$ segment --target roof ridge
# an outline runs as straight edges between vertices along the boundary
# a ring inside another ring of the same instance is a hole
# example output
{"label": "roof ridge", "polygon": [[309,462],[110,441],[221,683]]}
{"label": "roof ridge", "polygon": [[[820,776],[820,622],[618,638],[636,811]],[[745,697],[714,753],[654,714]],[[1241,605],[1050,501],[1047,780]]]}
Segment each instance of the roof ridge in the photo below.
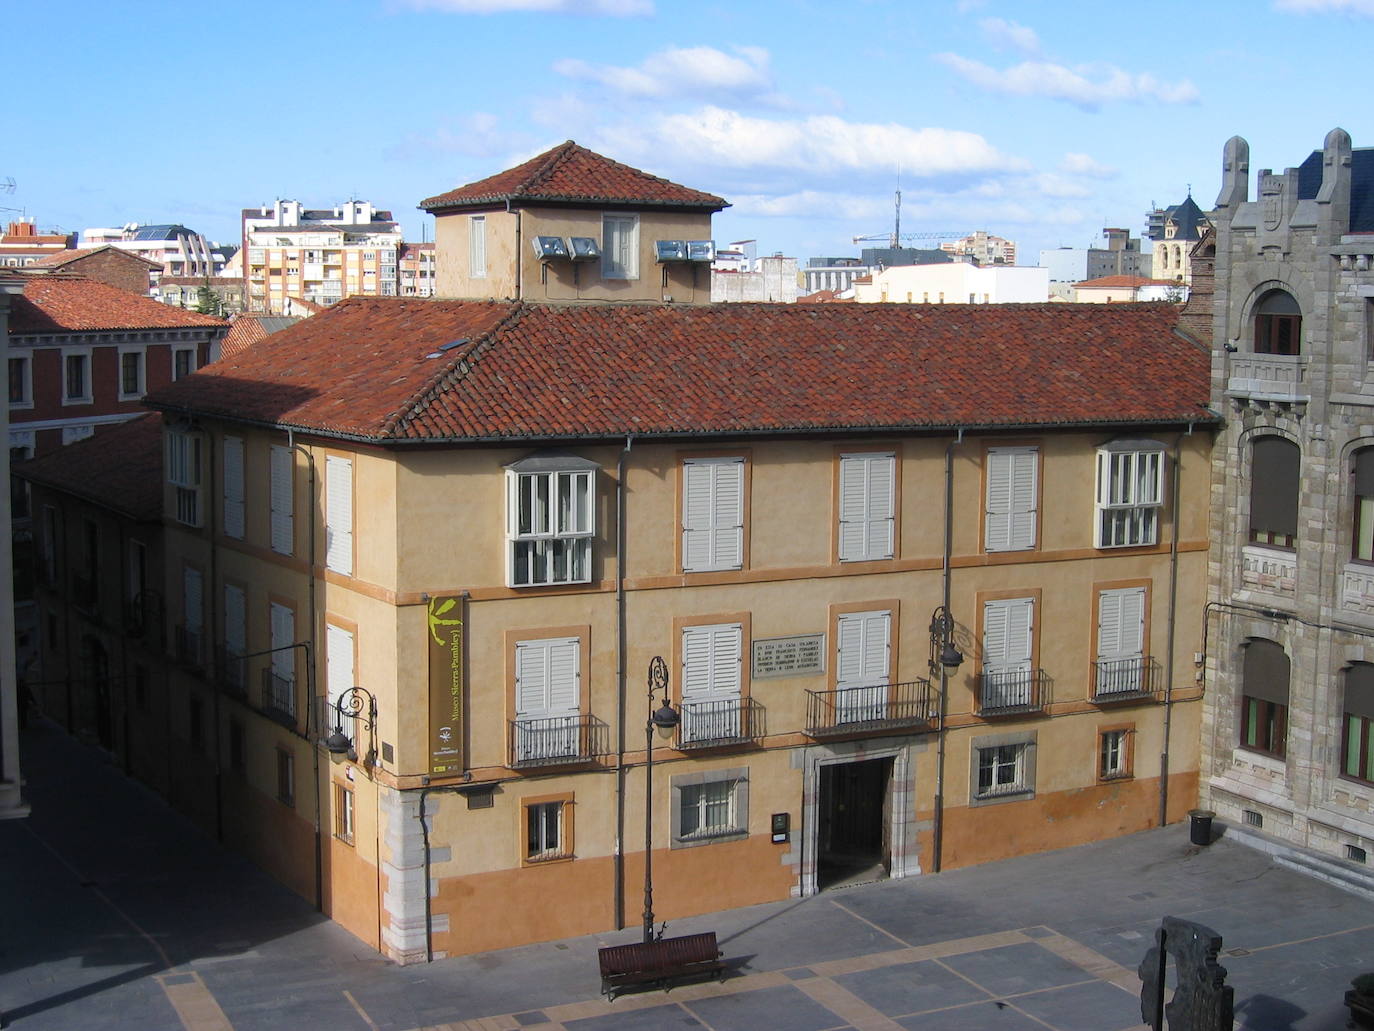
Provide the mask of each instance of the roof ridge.
{"label": "roof ridge", "polygon": [[377,435],[382,438],[390,437],[397,431],[402,430],[417,416],[424,405],[460,382],[472,369],[477,359],[489,350],[495,337],[519,319],[529,309],[525,301],[516,301],[508,314],[451,359],[451,364],[440,371],[382,422]]}
{"label": "roof ridge", "polygon": [[575,151],[582,150],[573,140],[569,140],[545,153],[548,159],[517,188],[522,191],[532,191],[539,185],[551,178],[561,165],[565,163]]}

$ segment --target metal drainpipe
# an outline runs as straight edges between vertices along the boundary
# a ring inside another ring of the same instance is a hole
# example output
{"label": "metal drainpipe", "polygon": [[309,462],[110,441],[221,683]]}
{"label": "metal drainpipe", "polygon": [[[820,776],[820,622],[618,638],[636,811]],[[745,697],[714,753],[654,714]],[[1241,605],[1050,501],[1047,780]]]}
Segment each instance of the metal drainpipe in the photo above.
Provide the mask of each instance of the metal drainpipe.
{"label": "metal drainpipe", "polygon": [[[942,666],[940,676],[939,715],[937,729],[937,762],[932,835],[933,841],[932,871],[938,873],[942,866],[943,832],[943,796],[946,749],[946,725],[948,694],[948,674]],[[952,542],[953,494],[953,449],[963,442],[964,428],[959,428],[955,439],[947,445],[945,459],[945,499],[942,574],[942,601],[945,618],[950,619],[950,634],[953,635],[953,623],[949,608],[951,593],[950,573]]]}
{"label": "metal drainpipe", "polygon": [[1181,445],[1184,438],[1192,435],[1195,426],[1189,422],[1187,431],[1176,439],[1174,447],[1173,476],[1173,494],[1171,508],[1172,529],[1170,555],[1169,611],[1167,629],[1165,688],[1164,701],[1163,742],[1161,754],[1161,764],[1158,824],[1163,827],[1167,821],[1168,787],[1174,663],[1179,551],[1178,553],[1181,473]]}
{"label": "metal drainpipe", "polygon": [[320,782],[319,748],[311,733],[314,720],[316,673],[317,598],[316,593],[316,501],[317,485],[315,461],[312,453],[302,445],[295,443],[293,429],[287,428],[288,447],[303,454],[306,458],[309,474],[309,496],[310,500],[308,544],[308,607],[310,624],[307,639],[306,687],[307,691],[305,737],[311,748],[314,795],[315,870],[317,911],[323,912],[323,861],[322,806]]}
{"label": "metal drainpipe", "polygon": [[[219,626],[216,601],[218,593],[217,578],[216,514],[218,507],[214,502],[215,467],[214,456],[215,451],[213,435],[206,431],[207,452],[206,461],[208,490],[207,495],[209,546],[209,584],[206,626],[202,626],[203,640],[214,641],[214,628]],[[218,673],[218,656],[212,647],[206,665],[211,675],[214,775],[216,840],[222,844],[224,839],[223,770],[221,736],[221,683]]]}
{"label": "metal drainpipe", "polygon": [[515,299],[518,301],[523,299],[523,260],[522,237],[522,210],[513,208],[511,202],[507,199],[506,206],[507,212],[513,212],[516,217],[515,237],[516,265]]}
{"label": "metal drainpipe", "polygon": [[626,599],[624,586],[625,580],[625,467],[632,445],[632,437],[627,436],[617,464],[616,546],[617,562],[616,596],[617,640],[617,753],[616,776],[616,822],[613,871],[613,903],[614,927],[618,930],[624,928],[624,852],[623,843],[625,823],[626,679]]}

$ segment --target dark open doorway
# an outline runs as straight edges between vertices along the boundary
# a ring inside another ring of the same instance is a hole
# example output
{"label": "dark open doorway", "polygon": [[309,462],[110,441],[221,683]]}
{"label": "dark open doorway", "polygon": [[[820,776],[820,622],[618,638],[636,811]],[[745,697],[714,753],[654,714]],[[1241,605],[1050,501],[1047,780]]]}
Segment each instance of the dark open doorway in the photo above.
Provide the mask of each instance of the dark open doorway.
{"label": "dark open doorway", "polygon": [[819,768],[819,804],[817,884],[820,889],[881,879],[889,874],[891,863],[890,832],[892,757],[827,764]]}

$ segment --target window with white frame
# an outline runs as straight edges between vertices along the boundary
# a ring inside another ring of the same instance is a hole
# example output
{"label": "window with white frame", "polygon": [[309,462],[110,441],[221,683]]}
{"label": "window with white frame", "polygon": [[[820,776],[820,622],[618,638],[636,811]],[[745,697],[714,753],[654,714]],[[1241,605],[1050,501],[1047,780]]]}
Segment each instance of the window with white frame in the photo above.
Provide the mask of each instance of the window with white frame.
{"label": "window with white frame", "polygon": [[985,550],[989,552],[1029,550],[1036,546],[1038,487],[1038,448],[1034,446],[988,448],[987,453],[985,533]]}
{"label": "window with white frame", "polygon": [[486,221],[485,216],[470,216],[469,223],[469,275],[473,278],[483,278],[487,275],[486,252]]}
{"label": "window with white frame", "polygon": [[864,611],[838,614],[836,625],[836,673],[834,717],[836,723],[855,723],[882,719],[886,717],[891,666],[892,611],[887,610]]}
{"label": "window with white frame", "polygon": [[743,645],[742,624],[727,624],[691,626],[683,629],[681,644],[681,698],[682,712],[679,738],[682,743],[735,740],[741,736],[741,705]]}
{"label": "window with white frame", "polygon": [[523,460],[507,467],[507,488],[508,585],[513,587],[587,583],[591,578],[592,541],[595,524],[595,473],[598,468],[594,462],[569,456],[545,456]]}
{"label": "window with white frame", "polygon": [[970,805],[976,806],[987,803],[1022,798],[1033,795],[1035,788],[1035,733],[998,734],[975,738],[971,741],[970,764]]}
{"label": "window with white frame", "polygon": [[91,354],[89,349],[75,350],[64,349],[62,353],[63,359],[63,404],[76,404],[92,402],[90,371]]}
{"label": "window with white frame", "polygon": [[174,348],[172,352],[173,370],[172,377],[174,381],[189,375],[196,370],[196,351],[194,346]]}
{"label": "window with white frame", "polygon": [[744,552],[745,463],[742,457],[684,459],[682,469],[682,563],[684,572],[693,572],[742,568]]}
{"label": "window with white frame", "polygon": [[245,534],[245,497],[244,442],[242,438],[231,436],[224,436],[222,444],[223,531],[226,536],[242,540]]}
{"label": "window with white frame", "polygon": [[1165,457],[1164,445],[1151,441],[1119,441],[1097,449],[1095,548],[1108,548],[1154,545],[1158,541],[1160,512],[1163,500]]}
{"label": "window with white frame", "polygon": [[748,832],[748,768],[734,768],[679,775],[671,779],[673,848],[680,848],[745,837]]}
{"label": "window with white frame", "polygon": [[1107,780],[1131,777],[1130,731],[1127,727],[1100,731],[1099,738],[1098,774],[1100,779]]}
{"label": "window with white frame", "polygon": [[291,555],[294,549],[294,455],[291,447],[273,446],[270,452],[270,537],[272,550],[280,554]]}
{"label": "window with white frame", "polygon": [[529,804],[524,807],[526,820],[525,835],[525,861],[536,862],[567,857],[571,854],[565,831],[565,812],[567,804],[563,799]]}
{"label": "window with white frame", "polygon": [[576,637],[518,641],[515,647],[515,680],[516,724],[513,734],[514,761],[522,763],[571,758],[580,756],[580,712],[581,640]]}
{"label": "window with white frame", "polygon": [[142,347],[134,349],[121,349],[119,353],[119,400],[129,400],[139,398],[145,393],[145,353]]}
{"label": "window with white frame", "polygon": [[355,825],[354,792],[352,788],[343,783],[335,782],[334,786],[335,804],[335,835],[339,840],[348,845],[353,845],[355,838]]}
{"label": "window with white frame", "polygon": [[638,217],[634,215],[604,215],[603,219],[602,274],[605,279],[638,279],[639,242],[639,228]]}
{"label": "window with white frame", "polygon": [[353,572],[353,462],[349,459],[331,455],[326,458],[326,481],[327,497],[325,526],[326,540],[326,565],[330,571],[351,576]]}
{"label": "window with white frame", "polygon": [[32,370],[31,359],[27,356],[8,358],[8,387],[10,408],[32,408]]}
{"label": "window with white frame", "polygon": [[980,711],[1026,708],[1035,702],[1033,660],[1034,626],[1034,598],[1022,598],[989,600],[984,603],[983,620],[983,649],[980,692]]}
{"label": "window with white frame", "polygon": [[173,430],[167,433],[167,477],[175,492],[175,519],[185,525],[196,527],[201,526],[201,506],[200,502],[202,473],[201,450],[201,437],[196,434]]}
{"label": "window with white frame", "polygon": [[863,561],[893,558],[894,552],[896,458],[893,452],[841,454],[839,466],[839,507],[838,550],[840,561]]}
{"label": "window with white frame", "polygon": [[1144,620],[1147,591],[1143,585],[1099,591],[1098,598],[1097,641],[1094,686],[1094,697],[1099,699],[1138,693],[1148,688],[1144,650]]}

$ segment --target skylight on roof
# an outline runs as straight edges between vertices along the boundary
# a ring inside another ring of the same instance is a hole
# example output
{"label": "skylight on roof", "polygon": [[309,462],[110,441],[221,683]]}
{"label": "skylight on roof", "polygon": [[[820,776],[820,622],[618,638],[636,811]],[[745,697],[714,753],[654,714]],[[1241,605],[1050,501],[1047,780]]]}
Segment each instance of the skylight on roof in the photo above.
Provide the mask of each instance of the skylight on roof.
{"label": "skylight on roof", "polygon": [[459,338],[441,345],[433,352],[429,353],[426,357],[430,359],[438,358],[443,356],[443,354],[468,342],[468,338]]}

